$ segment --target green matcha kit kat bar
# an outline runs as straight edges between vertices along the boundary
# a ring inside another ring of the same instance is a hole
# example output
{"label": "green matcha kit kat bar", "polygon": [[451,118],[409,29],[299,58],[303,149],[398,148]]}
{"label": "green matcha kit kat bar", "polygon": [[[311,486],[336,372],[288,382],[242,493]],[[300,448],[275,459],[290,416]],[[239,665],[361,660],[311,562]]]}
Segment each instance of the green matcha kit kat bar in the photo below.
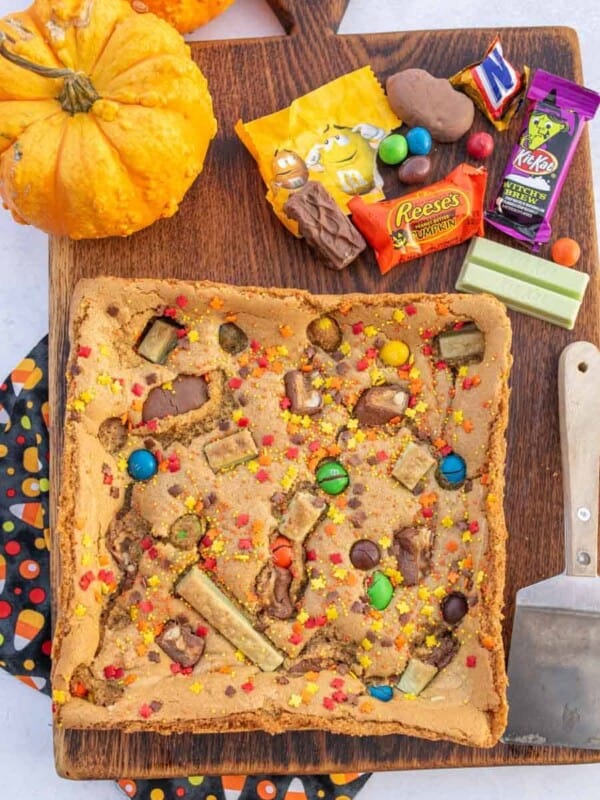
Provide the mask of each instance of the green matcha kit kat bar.
{"label": "green matcha kit kat bar", "polygon": [[483,238],[473,238],[466,255],[456,285],[457,290],[471,293],[486,292],[495,296],[510,308],[570,330],[574,327],[577,316],[589,279],[587,274]]}

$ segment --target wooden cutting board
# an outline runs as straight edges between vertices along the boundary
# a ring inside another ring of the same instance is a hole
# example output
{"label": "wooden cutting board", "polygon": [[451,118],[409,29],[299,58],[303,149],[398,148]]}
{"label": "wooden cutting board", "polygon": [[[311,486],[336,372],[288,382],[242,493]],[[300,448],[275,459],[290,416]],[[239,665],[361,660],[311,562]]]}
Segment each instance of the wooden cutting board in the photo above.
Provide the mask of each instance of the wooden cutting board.
{"label": "wooden cutting board", "polygon": [[[276,219],[264,200],[265,190],[254,163],[237,138],[232,127],[239,116],[247,121],[285,106],[297,96],[362,65],[370,63],[381,80],[401,68],[420,67],[445,77],[481,57],[496,30],[464,30],[339,36],[335,33],[347,0],[273,0],[273,6],[287,33],[274,38],[192,44],[193,55],[209,80],[219,124],[218,136],[211,146],[205,170],[186,197],[177,215],[129,238],[78,242],[56,239],[50,243],[53,499],[57,499],[64,408],[67,316],[71,290],[79,278],[107,274],[131,277],[170,277],[301,288],[316,292],[452,291],[466,248],[466,244],[419,260],[381,276],[370,253],[344,272],[336,273],[319,266],[305,243],[295,240]],[[562,503],[556,381],[558,355],[566,344],[580,338],[599,343],[600,307],[589,142],[584,133],[552,224],[557,234],[577,238],[583,250],[579,268],[594,274],[574,333],[512,312],[514,331],[514,360],[507,469],[506,513],[509,531],[505,639],[508,646],[516,589],[559,572],[563,568]],[[600,760],[594,751],[500,745],[489,751],[398,736],[365,738],[305,732],[276,736],[258,733],[159,736],[154,734],[55,729],[57,766],[64,776],[75,778],[170,776],[197,774],[334,772],[435,767],[588,762]],[[500,30],[504,50],[516,64],[542,68],[581,82],[582,75],[577,35],[567,27]],[[435,180],[443,176],[465,158],[464,139],[456,144],[435,147]],[[517,122],[508,133],[495,135],[496,150],[490,165],[491,186],[495,185],[516,136]],[[53,588],[55,597],[61,580],[56,547],[53,553]],[[493,130],[477,112],[475,129]]]}

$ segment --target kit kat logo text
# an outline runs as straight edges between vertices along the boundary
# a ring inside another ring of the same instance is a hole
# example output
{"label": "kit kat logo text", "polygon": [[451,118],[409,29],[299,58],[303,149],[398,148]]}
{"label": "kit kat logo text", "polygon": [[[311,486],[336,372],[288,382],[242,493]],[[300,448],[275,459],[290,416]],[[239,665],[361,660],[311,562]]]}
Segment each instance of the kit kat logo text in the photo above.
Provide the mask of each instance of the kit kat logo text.
{"label": "kit kat logo text", "polygon": [[550,174],[556,171],[558,167],[558,160],[551,152],[539,149],[532,151],[524,148],[520,148],[513,161],[514,166],[523,172],[536,176]]}

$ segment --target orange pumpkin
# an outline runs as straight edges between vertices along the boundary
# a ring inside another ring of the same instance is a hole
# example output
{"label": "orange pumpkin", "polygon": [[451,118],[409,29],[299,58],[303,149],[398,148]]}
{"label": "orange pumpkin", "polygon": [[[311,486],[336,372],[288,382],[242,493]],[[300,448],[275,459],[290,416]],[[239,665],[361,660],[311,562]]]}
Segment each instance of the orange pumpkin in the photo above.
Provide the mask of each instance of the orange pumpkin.
{"label": "orange pumpkin", "polygon": [[234,0],[131,0],[133,8],[138,10],[145,5],[149,10],[170,23],[181,33],[187,33],[207,23],[220,14],[234,2]]}
{"label": "orange pumpkin", "polygon": [[210,140],[217,130],[205,77],[191,59],[189,48],[173,28],[152,14],[136,14],[126,0],[38,0],[26,11],[0,20],[0,196],[17,221],[32,224],[50,233],[80,239],[130,234],[176,212],[183,196],[201,170]]}

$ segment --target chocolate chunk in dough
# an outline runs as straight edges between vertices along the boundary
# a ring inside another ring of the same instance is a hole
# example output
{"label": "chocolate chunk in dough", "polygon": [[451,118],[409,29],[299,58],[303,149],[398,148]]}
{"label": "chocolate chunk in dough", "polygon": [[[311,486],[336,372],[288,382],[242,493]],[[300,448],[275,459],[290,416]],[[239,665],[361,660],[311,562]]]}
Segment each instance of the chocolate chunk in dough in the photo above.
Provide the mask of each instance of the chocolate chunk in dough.
{"label": "chocolate chunk in dough", "polygon": [[168,356],[177,345],[179,340],[178,331],[182,330],[182,326],[166,318],[155,317],[148,322],[137,344],[137,353],[144,358],[152,363],[159,364],[164,364]]}
{"label": "chocolate chunk in dough", "polygon": [[414,650],[414,654],[424,662],[433,666],[440,670],[447,666],[456,654],[459,648],[459,643],[451,630],[447,629],[441,631],[437,629],[433,631],[435,635],[438,643],[432,648],[428,648],[425,644],[418,645]]}
{"label": "chocolate chunk in dough", "polygon": [[294,608],[290,596],[290,588],[293,578],[290,570],[283,567],[273,566],[273,575],[272,600],[268,610],[271,615],[282,620],[288,619],[294,614]]}
{"label": "chocolate chunk in dough", "polygon": [[366,242],[339,207],[321,183],[309,180],[305,185],[292,194],[286,202],[283,209],[286,215],[297,222],[300,235],[304,237],[309,245],[314,248],[327,266],[332,269],[340,270],[348,266],[366,247]]}
{"label": "chocolate chunk in dough", "polygon": [[235,355],[247,348],[248,344],[248,338],[245,332],[238,326],[234,323],[228,322],[220,325],[218,333],[219,346],[226,352],[230,354]]}
{"label": "chocolate chunk in dough", "polygon": [[124,512],[120,512],[110,523],[107,534],[107,540],[108,548],[120,568],[130,575],[136,572],[142,553],[141,540],[151,532],[151,525],[132,508]]}
{"label": "chocolate chunk in dough", "polygon": [[103,421],[100,426],[98,432],[98,438],[102,446],[108,451],[112,453],[116,453],[123,448],[127,441],[128,435],[127,429],[119,417],[110,417]]}
{"label": "chocolate chunk in dough", "polygon": [[322,403],[321,393],[312,387],[308,378],[299,370],[293,370],[285,373],[284,380],[286,394],[290,401],[292,413],[303,415],[314,415],[321,409]]}
{"label": "chocolate chunk in dough", "polygon": [[192,667],[198,662],[204,651],[205,645],[205,639],[195,634],[189,625],[180,623],[174,620],[169,620],[165,625],[159,636],[156,637],[156,644],[165,652],[168,657],[185,668]]}
{"label": "chocolate chunk in dough", "polygon": [[397,560],[398,568],[404,579],[404,586],[413,586],[419,583],[421,577],[428,567],[431,545],[431,536],[429,530],[425,528],[414,528],[410,527],[401,529],[394,534],[394,540],[390,549]]}
{"label": "chocolate chunk in dough", "polygon": [[453,625],[457,624],[467,613],[469,609],[469,605],[466,596],[460,592],[452,592],[444,598],[441,605],[442,615],[444,619],[448,624]]}
{"label": "chocolate chunk in dough", "polygon": [[142,414],[142,420],[146,422],[153,419],[159,419],[169,416],[180,415],[199,408],[208,400],[208,389],[204,377],[193,375],[180,375],[172,383],[172,388],[156,387],[150,391],[143,407]]}
{"label": "chocolate chunk in dough", "polygon": [[399,385],[384,385],[370,388],[362,393],[354,409],[354,414],[361,425],[366,427],[383,425],[393,419],[402,415],[407,408],[409,396],[405,389]]}

